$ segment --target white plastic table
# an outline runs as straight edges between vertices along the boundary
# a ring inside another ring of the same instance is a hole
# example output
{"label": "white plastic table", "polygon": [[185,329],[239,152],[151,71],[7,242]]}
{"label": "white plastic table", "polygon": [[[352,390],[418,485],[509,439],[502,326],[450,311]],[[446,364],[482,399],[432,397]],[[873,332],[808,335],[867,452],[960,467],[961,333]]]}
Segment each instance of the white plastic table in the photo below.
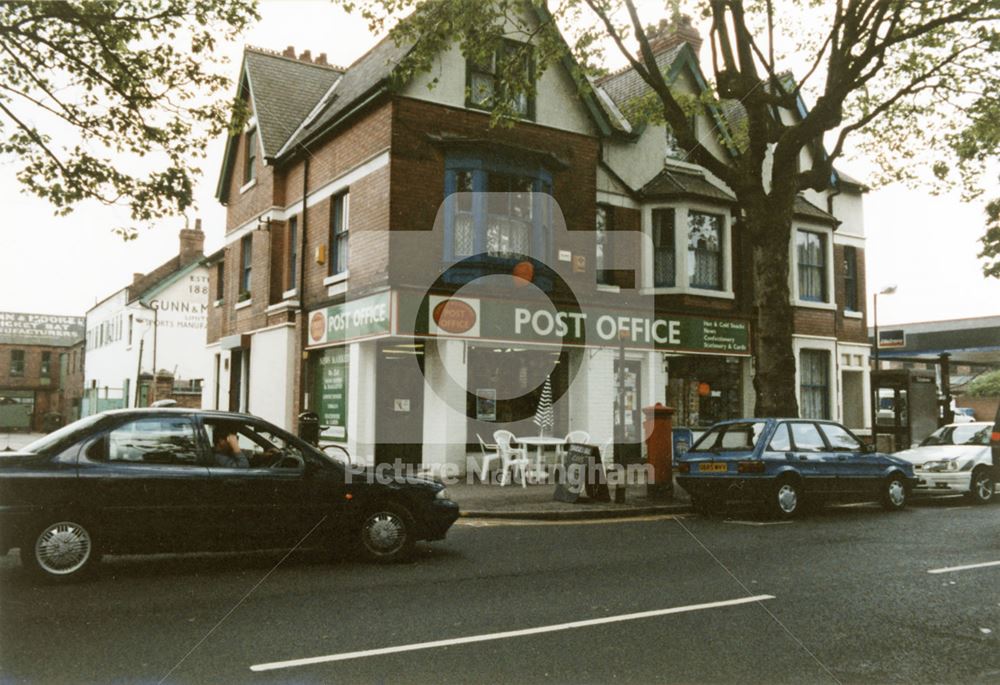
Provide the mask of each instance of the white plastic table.
{"label": "white plastic table", "polygon": [[536,457],[535,472],[539,475],[542,471],[543,452],[545,448],[558,446],[566,444],[564,438],[549,436],[526,436],[524,437],[516,436],[515,441],[520,444],[536,447]]}

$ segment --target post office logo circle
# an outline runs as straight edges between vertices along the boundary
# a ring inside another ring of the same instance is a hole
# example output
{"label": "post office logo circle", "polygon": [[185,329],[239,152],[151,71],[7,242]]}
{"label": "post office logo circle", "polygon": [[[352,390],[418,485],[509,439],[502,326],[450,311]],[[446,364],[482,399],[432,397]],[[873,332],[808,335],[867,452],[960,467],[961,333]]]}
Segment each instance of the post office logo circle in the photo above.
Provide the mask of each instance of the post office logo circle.
{"label": "post office logo circle", "polygon": [[466,302],[454,298],[442,300],[434,308],[432,314],[434,322],[438,327],[445,332],[458,335],[467,332],[475,326],[477,319],[476,311]]}
{"label": "post office logo circle", "polygon": [[317,311],[312,314],[309,326],[310,337],[313,342],[321,342],[325,340],[327,326],[325,313],[322,311]]}

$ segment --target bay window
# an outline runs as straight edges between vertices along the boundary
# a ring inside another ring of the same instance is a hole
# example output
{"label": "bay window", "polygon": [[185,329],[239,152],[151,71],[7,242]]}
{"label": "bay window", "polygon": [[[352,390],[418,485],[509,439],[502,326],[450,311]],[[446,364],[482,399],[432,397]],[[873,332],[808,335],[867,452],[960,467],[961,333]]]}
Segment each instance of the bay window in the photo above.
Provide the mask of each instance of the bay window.
{"label": "bay window", "polygon": [[798,295],[800,300],[816,302],[827,302],[827,277],[826,236],[820,233],[803,230],[798,230],[797,237]]}
{"label": "bay window", "polygon": [[546,259],[552,219],[551,196],[551,176],[542,169],[525,169],[485,160],[457,159],[448,161],[446,172],[445,243],[445,258],[457,260],[476,255],[507,262],[523,254],[542,260]]}
{"label": "bay window", "polygon": [[722,260],[722,216],[695,211],[688,211],[688,267],[689,285],[694,288],[723,290]]}

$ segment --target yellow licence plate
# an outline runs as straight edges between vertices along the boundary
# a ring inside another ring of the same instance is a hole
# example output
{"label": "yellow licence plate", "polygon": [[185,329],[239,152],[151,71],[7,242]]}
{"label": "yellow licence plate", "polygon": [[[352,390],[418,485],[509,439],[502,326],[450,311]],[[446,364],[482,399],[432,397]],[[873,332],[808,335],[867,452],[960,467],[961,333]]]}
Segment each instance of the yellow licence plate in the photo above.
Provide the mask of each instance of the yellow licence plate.
{"label": "yellow licence plate", "polygon": [[699,472],[726,472],[728,469],[728,465],[725,463],[720,463],[712,462],[710,463],[701,463],[699,466]]}

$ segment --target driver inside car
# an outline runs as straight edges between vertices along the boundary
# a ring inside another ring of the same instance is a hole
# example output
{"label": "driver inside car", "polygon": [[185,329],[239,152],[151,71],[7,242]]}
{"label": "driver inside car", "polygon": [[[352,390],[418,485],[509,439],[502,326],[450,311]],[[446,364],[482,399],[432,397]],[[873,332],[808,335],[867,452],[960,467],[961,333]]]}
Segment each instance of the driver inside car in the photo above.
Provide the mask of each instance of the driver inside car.
{"label": "driver inside car", "polygon": [[228,424],[221,424],[213,427],[213,456],[216,464],[223,467],[240,468],[250,468],[249,460],[241,451],[237,432],[235,428]]}

